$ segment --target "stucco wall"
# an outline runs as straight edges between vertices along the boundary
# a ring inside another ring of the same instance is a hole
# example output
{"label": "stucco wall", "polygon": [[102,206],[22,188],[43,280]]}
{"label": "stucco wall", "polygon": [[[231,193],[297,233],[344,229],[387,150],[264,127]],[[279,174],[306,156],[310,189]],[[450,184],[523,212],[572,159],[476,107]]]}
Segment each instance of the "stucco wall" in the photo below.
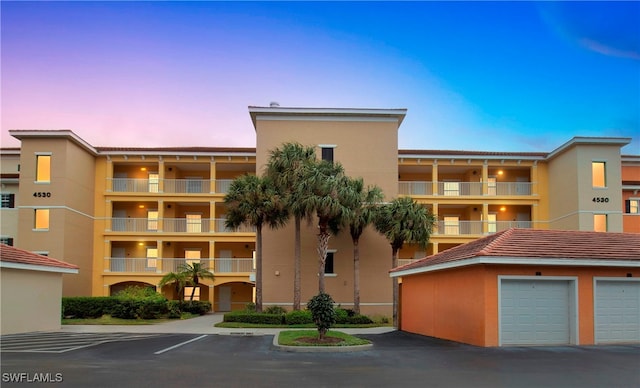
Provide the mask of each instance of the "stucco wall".
{"label": "stucco wall", "polygon": [[62,274],[58,273],[3,268],[0,269],[1,309],[0,313],[1,319],[1,334],[8,334],[37,331],[56,330],[60,329],[61,319]]}

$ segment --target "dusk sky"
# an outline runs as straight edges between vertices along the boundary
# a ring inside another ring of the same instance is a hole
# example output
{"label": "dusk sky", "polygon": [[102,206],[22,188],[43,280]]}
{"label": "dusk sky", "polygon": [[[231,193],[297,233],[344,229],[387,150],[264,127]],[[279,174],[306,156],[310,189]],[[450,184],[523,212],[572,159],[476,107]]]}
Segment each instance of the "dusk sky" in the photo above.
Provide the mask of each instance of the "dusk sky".
{"label": "dusk sky", "polygon": [[640,2],[403,2],[279,2],[1,2],[1,147],[17,147],[20,143],[8,134],[9,129],[70,129],[94,146],[152,147],[183,146],[255,147],[255,136],[247,106],[267,106],[274,100],[284,107],[405,108],[409,109],[399,132],[399,149],[483,150],[488,151],[551,151],[574,136],[633,137],[633,142],[622,153],[640,154]]}

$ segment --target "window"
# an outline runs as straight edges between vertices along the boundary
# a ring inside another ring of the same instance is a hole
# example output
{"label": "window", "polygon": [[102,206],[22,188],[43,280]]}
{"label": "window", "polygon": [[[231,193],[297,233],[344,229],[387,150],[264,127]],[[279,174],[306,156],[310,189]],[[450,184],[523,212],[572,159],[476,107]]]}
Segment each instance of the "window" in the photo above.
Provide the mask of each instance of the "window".
{"label": "window", "polygon": [[201,216],[200,214],[186,214],[186,231],[189,233],[200,233],[202,229]]}
{"label": "window", "polygon": [[13,241],[15,240],[11,237],[7,237],[4,236],[0,237],[0,243],[5,244],[11,246],[13,246]]}
{"label": "window", "polygon": [[323,161],[333,162],[334,160],[334,149],[336,145],[323,144],[318,146],[321,148],[321,157]]}
{"label": "window", "polygon": [[459,229],[459,217],[457,216],[445,216],[444,219],[444,234],[453,235],[458,235],[460,230]]}
{"label": "window", "polygon": [[630,199],[625,201],[625,213],[630,214],[640,214],[640,199]]}
{"label": "window", "polygon": [[335,251],[328,251],[325,263],[325,274],[334,274],[334,255]]}
{"label": "window", "polygon": [[487,194],[490,195],[495,196],[497,193],[497,181],[496,177],[488,177],[487,186],[487,190],[488,188]]}
{"label": "window", "polygon": [[489,213],[488,216],[488,233],[496,233],[497,231],[497,214],[495,213]]}
{"label": "window", "polygon": [[607,215],[605,214],[594,214],[593,218],[594,226],[594,231],[599,232],[606,232],[607,230]]}
{"label": "window", "polygon": [[184,288],[184,300],[191,300],[191,297],[193,293],[193,300],[200,300],[200,289],[198,286],[194,287],[189,286]]}
{"label": "window", "polygon": [[3,208],[14,208],[15,206],[15,194],[0,194],[0,207]]}
{"label": "window", "polygon": [[460,187],[460,182],[444,182],[444,193],[442,193],[446,196],[458,196],[460,193],[459,185]]}
{"label": "window", "polygon": [[51,155],[36,155],[36,182],[50,182],[51,174]]}
{"label": "window", "polygon": [[35,209],[35,217],[34,228],[38,230],[48,230],[49,228],[49,209]]}
{"label": "window", "polygon": [[602,188],[606,187],[606,162],[592,162],[592,186],[595,188]]}
{"label": "window", "polygon": [[159,214],[157,210],[148,210],[147,215],[147,230],[152,231],[157,231],[158,229],[158,216]]}
{"label": "window", "polygon": [[149,269],[155,269],[157,265],[158,249],[155,247],[147,247],[146,250],[146,267]]}
{"label": "window", "polygon": [[149,192],[154,193],[158,193],[159,191],[159,174],[157,173],[149,173],[148,183],[149,187],[148,188]]}
{"label": "window", "polygon": [[201,255],[201,250],[188,249],[186,250],[185,251],[185,263],[187,264],[200,263]]}

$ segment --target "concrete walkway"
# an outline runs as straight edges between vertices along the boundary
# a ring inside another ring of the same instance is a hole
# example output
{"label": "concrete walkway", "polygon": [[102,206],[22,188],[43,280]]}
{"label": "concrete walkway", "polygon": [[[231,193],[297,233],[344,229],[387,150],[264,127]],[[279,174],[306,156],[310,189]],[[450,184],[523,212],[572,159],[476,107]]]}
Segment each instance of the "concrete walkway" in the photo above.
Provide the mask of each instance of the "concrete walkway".
{"label": "concrete walkway", "polygon": [[[223,313],[212,313],[202,316],[185,320],[173,320],[168,322],[150,325],[62,325],[60,331],[68,333],[167,333],[194,334],[259,335],[274,335],[288,328],[222,328],[214,327],[215,324],[223,321]],[[380,334],[395,331],[395,327],[386,327],[360,328],[341,328],[335,329],[348,334]]]}

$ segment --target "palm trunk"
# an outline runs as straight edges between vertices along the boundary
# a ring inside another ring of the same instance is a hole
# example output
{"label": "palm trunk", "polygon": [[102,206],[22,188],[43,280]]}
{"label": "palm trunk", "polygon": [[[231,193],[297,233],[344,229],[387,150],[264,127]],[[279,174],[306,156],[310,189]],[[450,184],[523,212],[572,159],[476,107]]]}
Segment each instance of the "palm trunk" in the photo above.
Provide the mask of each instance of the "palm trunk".
{"label": "palm trunk", "polygon": [[328,243],[330,236],[328,232],[328,227],[325,222],[319,225],[320,229],[318,236],[318,244],[319,266],[319,270],[318,274],[319,280],[319,293],[325,293],[325,266],[328,247]]}
{"label": "palm trunk", "polygon": [[295,226],[294,261],[294,293],[293,310],[301,310],[301,224],[301,216],[295,216]]}
{"label": "palm trunk", "polygon": [[262,229],[261,225],[257,225],[256,228],[256,278],[255,280],[256,298],[255,304],[256,308],[256,312],[262,312]]}
{"label": "palm trunk", "polygon": [[190,301],[193,301],[194,296],[196,287],[198,287],[199,280],[197,276],[194,276],[193,281],[194,284],[193,285],[191,294],[190,299]]}
{"label": "palm trunk", "polygon": [[[398,308],[399,288],[398,277],[392,278],[393,286],[393,323],[394,327],[398,328]],[[398,255],[400,249],[393,247],[392,252],[392,268],[396,268],[398,263]]]}
{"label": "palm trunk", "polygon": [[359,260],[359,239],[353,239],[353,249],[354,271],[354,302],[353,309],[356,314],[360,314],[360,300],[359,277],[359,273],[360,269]]}

